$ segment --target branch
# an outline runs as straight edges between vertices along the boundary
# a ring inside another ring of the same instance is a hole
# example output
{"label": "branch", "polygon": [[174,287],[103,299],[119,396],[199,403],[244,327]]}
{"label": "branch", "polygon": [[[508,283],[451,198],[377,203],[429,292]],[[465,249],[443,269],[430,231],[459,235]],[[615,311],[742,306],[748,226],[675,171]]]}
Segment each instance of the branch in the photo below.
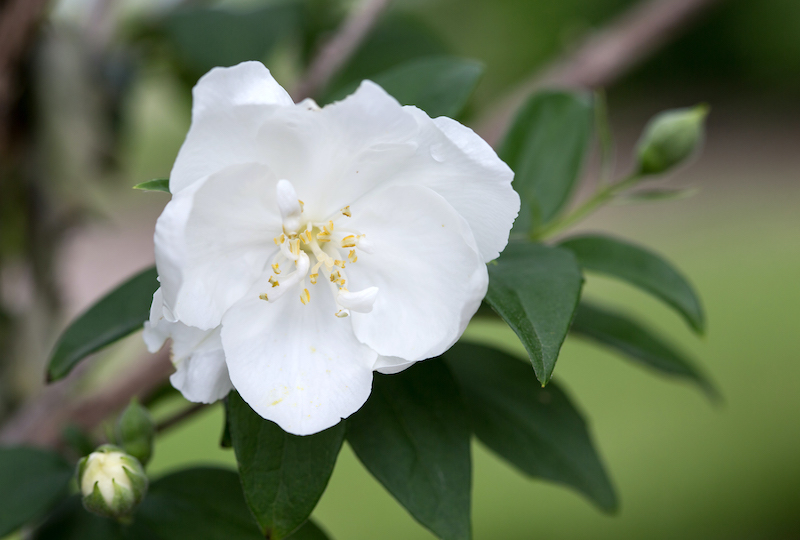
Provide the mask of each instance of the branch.
{"label": "branch", "polygon": [[296,102],[305,98],[317,96],[327,85],[335,74],[342,68],[377,22],[382,13],[388,8],[391,0],[362,0],[334,36],[325,44],[311,63],[304,78],[300,81],[292,94]]}
{"label": "branch", "polygon": [[523,82],[496,106],[488,108],[488,112],[476,124],[478,133],[495,148],[511,122],[514,114],[533,91],[543,87],[563,87],[596,88],[609,85],[677,36],[707,9],[721,0],[649,0],[630,9],[604,29],[589,37],[573,52],[542,71],[536,73]]}

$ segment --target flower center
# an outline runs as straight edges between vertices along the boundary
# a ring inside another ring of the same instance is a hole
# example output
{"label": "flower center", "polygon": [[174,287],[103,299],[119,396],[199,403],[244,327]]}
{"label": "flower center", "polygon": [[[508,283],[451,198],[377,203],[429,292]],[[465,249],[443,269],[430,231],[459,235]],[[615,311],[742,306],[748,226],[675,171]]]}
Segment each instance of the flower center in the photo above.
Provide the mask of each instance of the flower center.
{"label": "flower center", "polygon": [[349,264],[355,264],[358,260],[358,251],[370,254],[370,246],[363,233],[341,226],[340,219],[353,217],[348,205],[324,221],[304,220],[303,202],[299,200],[292,184],[287,180],[279,180],[277,187],[277,203],[281,214],[283,232],[273,239],[279,250],[271,262],[270,291],[261,294],[259,298],[272,303],[296,285],[303,286],[299,299],[305,306],[312,300],[309,289],[321,282],[327,283],[333,295],[337,308],[336,317],[347,317],[351,311],[366,313],[371,311],[377,296],[378,287],[371,287],[352,293],[348,288],[349,283],[345,268]]}

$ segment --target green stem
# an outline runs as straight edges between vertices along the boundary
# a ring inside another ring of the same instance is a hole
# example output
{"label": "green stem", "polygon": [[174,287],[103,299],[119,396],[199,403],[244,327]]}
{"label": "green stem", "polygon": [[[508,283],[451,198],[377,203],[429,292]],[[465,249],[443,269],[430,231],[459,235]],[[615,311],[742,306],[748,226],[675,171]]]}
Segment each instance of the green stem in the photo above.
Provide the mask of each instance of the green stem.
{"label": "green stem", "polygon": [[595,194],[583,203],[572,212],[559,219],[554,220],[544,227],[532,233],[532,239],[539,240],[550,237],[580,221],[604,204],[608,202],[612,199],[620,192],[625,190],[633,185],[640,180],[642,174],[635,172],[616,183],[604,187],[595,192]]}

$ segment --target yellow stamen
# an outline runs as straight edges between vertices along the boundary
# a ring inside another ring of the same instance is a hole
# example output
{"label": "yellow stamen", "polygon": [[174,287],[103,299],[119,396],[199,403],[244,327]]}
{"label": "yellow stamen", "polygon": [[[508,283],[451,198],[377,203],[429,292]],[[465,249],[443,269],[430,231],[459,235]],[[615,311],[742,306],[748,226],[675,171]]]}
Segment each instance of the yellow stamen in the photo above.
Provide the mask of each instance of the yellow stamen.
{"label": "yellow stamen", "polygon": [[276,245],[278,245],[282,244],[285,240],[285,236],[286,235],[282,234],[281,235],[274,238],[274,241]]}
{"label": "yellow stamen", "polygon": [[350,235],[345,237],[341,240],[341,247],[344,248],[352,248],[356,247],[356,243],[355,242],[356,238],[354,235]]}
{"label": "yellow stamen", "polygon": [[334,263],[334,265],[339,267],[343,269],[345,268],[345,261],[341,260],[335,260]]}
{"label": "yellow stamen", "polygon": [[331,273],[330,276],[330,281],[335,283],[336,282],[342,277],[338,271],[334,273]]}
{"label": "yellow stamen", "polygon": [[300,205],[301,209],[301,214],[304,210],[304,203],[303,201],[298,199],[298,201]]}
{"label": "yellow stamen", "polygon": [[309,275],[310,281],[311,284],[313,285],[317,283],[318,274],[317,273],[313,273]]}
{"label": "yellow stamen", "polygon": [[272,288],[280,286],[279,285],[279,281],[272,276],[271,275],[268,281],[272,284]]}
{"label": "yellow stamen", "polygon": [[266,293],[261,293],[263,294],[259,295],[259,299],[261,299],[265,301],[268,301],[268,297]]}
{"label": "yellow stamen", "polygon": [[349,206],[345,206],[341,211],[344,216],[348,217],[352,217],[351,211]]}
{"label": "yellow stamen", "polygon": [[294,239],[290,241],[290,252],[294,255],[299,257],[300,251],[299,239]]}
{"label": "yellow stamen", "polygon": [[357,262],[358,256],[357,258],[356,252],[353,248],[349,251],[348,258],[349,262],[353,263]]}
{"label": "yellow stamen", "polygon": [[338,282],[337,282],[340,287],[344,287],[345,283],[345,279],[341,278],[343,279],[339,279]]}
{"label": "yellow stamen", "polygon": [[276,274],[280,274],[281,272],[280,268],[278,263],[276,263],[272,265],[273,272]]}
{"label": "yellow stamen", "polygon": [[344,310],[339,310],[335,315],[340,318],[343,318],[348,316],[349,315],[348,313],[343,311]]}
{"label": "yellow stamen", "polygon": [[332,220],[331,219],[328,223],[328,225],[327,229],[329,232],[333,232],[334,228],[334,224]]}
{"label": "yellow stamen", "polygon": [[305,305],[309,303],[310,299],[310,294],[308,290],[309,289],[304,289],[302,294],[300,295],[300,299],[303,304]]}

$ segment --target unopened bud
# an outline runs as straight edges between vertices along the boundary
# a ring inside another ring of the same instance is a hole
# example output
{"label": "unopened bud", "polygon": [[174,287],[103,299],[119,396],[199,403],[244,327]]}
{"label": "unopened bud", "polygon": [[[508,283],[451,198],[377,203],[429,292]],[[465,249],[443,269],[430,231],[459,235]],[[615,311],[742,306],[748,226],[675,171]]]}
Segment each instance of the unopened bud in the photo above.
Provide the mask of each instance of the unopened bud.
{"label": "unopened bud", "polygon": [[128,454],[136,458],[142,465],[146,465],[151,458],[155,432],[155,424],[148,410],[144,407],[134,398],[119,418],[116,424],[114,433],[117,444]]}
{"label": "unopened bud", "polygon": [[662,112],[651,120],[645,129],[638,146],[639,173],[643,175],[651,175],[663,173],[691,157],[701,145],[704,133],[704,121],[710,109],[705,105],[699,105],[691,108],[678,109]]}
{"label": "unopened bud", "polygon": [[147,490],[148,480],[141,465],[136,458],[124,453],[121,449],[111,445],[103,445],[81,460],[78,465],[78,484],[82,493],[84,506],[88,511],[103,516],[120,520],[128,518],[143,498]]}

